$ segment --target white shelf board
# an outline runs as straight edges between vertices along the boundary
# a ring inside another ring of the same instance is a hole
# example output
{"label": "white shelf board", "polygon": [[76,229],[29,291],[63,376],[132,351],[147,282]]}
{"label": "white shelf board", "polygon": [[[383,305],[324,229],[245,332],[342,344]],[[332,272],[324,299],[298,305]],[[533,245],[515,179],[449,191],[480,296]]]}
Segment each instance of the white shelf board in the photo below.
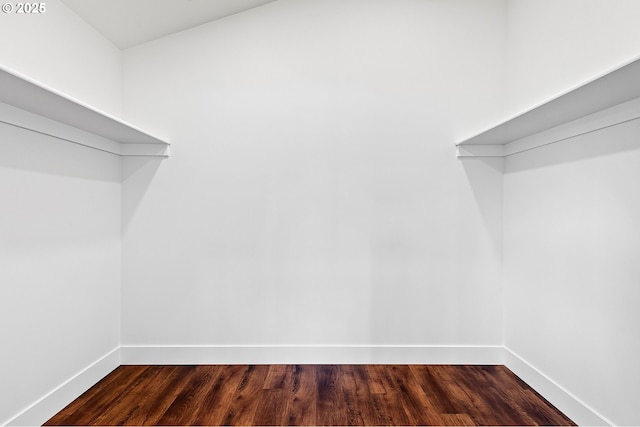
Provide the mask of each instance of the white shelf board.
{"label": "white shelf board", "polygon": [[[555,128],[561,128],[565,125],[635,99],[640,97],[640,60],[635,60],[623,66],[560,94],[523,112],[509,118],[490,128],[457,142],[459,157],[501,157],[507,155],[514,154],[514,150],[508,148],[511,143],[525,139],[541,133],[546,133]],[[505,145],[504,154],[500,155],[498,149],[480,146]],[[552,137],[541,141],[539,145],[545,145],[552,142]],[[470,151],[470,146],[478,146]]]}
{"label": "white shelf board", "polygon": [[[135,155],[139,156],[168,157],[169,142],[102,111],[0,65],[0,103],[6,104],[10,107],[0,111],[0,121],[12,125],[42,133],[47,133],[54,137],[116,154],[122,156]],[[48,129],[52,128],[52,122],[60,123],[64,126],[80,130],[79,135],[87,133],[115,143],[96,146],[90,137],[85,140],[69,139],[67,131],[63,137],[57,133],[49,133]],[[46,125],[34,125],[37,121],[32,114],[42,117]],[[28,112],[22,115],[18,114],[11,107]]]}

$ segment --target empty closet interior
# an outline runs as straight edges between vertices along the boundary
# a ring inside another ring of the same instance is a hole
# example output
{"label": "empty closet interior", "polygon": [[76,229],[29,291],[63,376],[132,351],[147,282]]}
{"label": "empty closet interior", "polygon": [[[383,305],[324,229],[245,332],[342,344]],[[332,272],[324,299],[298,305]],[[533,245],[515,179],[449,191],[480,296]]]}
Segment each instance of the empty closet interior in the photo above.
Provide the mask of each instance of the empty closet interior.
{"label": "empty closet interior", "polygon": [[[6,2],[0,17],[0,277],[2,360],[0,367],[0,425],[41,424],[121,364],[442,364],[505,365],[579,425],[639,425],[640,326],[640,167],[640,2],[630,0],[214,0],[226,13],[158,34],[139,35],[152,22],[194,12],[197,1],[46,0],[45,7],[18,14],[18,2]],[[108,21],[122,24],[122,32],[109,32]]]}

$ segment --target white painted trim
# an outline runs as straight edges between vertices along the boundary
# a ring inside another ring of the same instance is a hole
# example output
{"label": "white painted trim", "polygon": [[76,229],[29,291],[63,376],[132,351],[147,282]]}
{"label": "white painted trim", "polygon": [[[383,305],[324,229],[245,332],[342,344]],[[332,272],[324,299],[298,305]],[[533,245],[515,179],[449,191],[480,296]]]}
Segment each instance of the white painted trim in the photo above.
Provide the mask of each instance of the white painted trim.
{"label": "white painted trim", "polygon": [[121,346],[121,364],[333,364],[502,364],[503,346],[431,346],[409,345],[363,345],[359,346],[327,345],[323,346],[307,345],[222,345],[218,346]]}
{"label": "white painted trim", "polygon": [[455,148],[457,148],[457,158],[474,157],[472,158],[481,157],[505,157],[505,145],[492,145],[486,144],[484,145],[459,145]]}
{"label": "white painted trim", "polygon": [[146,157],[159,157],[166,158],[170,157],[170,145],[156,144],[122,144],[120,147],[120,156],[131,157],[141,156]]}
{"label": "white painted trim", "polygon": [[120,144],[111,140],[62,123],[4,103],[0,103],[0,122],[9,125],[71,143],[84,146],[120,156]]}
{"label": "white painted trim", "polygon": [[457,144],[506,144],[589,115],[636,98],[640,97],[640,84],[637,77],[640,66],[640,58],[635,58],[608,72],[598,75],[593,78],[562,92],[500,122],[494,126],[462,140]]}
{"label": "white painted trim", "polygon": [[508,348],[498,345],[475,346],[453,345],[428,346],[422,345],[324,345],[229,345],[203,346],[175,345],[171,346],[122,346],[115,349],[92,364],[31,405],[5,424],[12,426],[40,425],[47,420],[121,364],[303,364],[491,364],[504,365],[579,425],[590,426],[613,425],[610,421],[576,397]]}
{"label": "white painted trim", "polygon": [[457,145],[457,154],[458,158],[471,157],[506,157],[537,148],[563,141],[603,129],[640,119],[640,97],[631,100],[560,125],[504,144],[468,144],[464,143]]}
{"label": "white painted trim", "polygon": [[120,348],[118,347],[99,359],[41,398],[8,421],[2,425],[17,426],[28,426],[41,425],[75,399],[120,365]]}
{"label": "white painted trim", "polygon": [[572,138],[632,121],[640,118],[640,97],[578,119],[545,131],[514,141],[505,145],[504,154],[505,157],[547,145],[567,140]]}
{"label": "white painted trim", "polygon": [[98,134],[89,132],[43,116],[0,102],[0,123],[12,126],[32,132],[54,138],[58,140],[94,149],[119,156],[128,156],[169,157],[169,144],[161,143],[121,143]]}
{"label": "white painted trim", "polygon": [[57,90],[41,83],[0,64],[0,85],[4,89],[0,93],[0,101],[20,109],[28,111],[47,118],[100,136],[121,143],[137,143],[170,144],[166,140],[153,135],[144,130]]}
{"label": "white painted trim", "polygon": [[353,346],[339,345],[316,346],[312,345],[221,345],[217,346],[121,346],[121,356],[123,364],[288,364],[471,364],[504,365],[579,425],[591,426],[614,425],[601,415],[509,349],[501,345],[471,346],[456,345],[448,346],[404,345],[357,345]]}
{"label": "white painted trim", "polygon": [[504,365],[576,423],[581,426],[594,426],[615,425],[610,421],[550,378],[521,357],[508,348],[504,347]]}

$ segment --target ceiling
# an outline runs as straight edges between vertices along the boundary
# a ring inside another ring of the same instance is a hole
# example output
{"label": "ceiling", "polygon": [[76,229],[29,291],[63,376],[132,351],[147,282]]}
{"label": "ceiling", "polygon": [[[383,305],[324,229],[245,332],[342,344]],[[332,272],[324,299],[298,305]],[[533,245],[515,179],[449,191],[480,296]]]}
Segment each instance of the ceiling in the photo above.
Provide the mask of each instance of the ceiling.
{"label": "ceiling", "polygon": [[119,48],[124,49],[174,33],[266,4],[277,0],[60,0]]}

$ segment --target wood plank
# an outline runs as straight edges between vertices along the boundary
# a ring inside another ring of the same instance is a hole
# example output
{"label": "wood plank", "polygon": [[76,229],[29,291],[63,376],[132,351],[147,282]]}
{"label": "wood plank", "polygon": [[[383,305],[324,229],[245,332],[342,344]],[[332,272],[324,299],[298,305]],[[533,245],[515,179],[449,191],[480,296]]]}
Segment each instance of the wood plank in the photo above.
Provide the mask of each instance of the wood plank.
{"label": "wood plank", "polygon": [[340,368],[336,365],[318,365],[316,377],[318,394],[317,395],[317,424],[324,426],[340,426],[347,425],[347,420],[345,403],[341,396],[342,390],[339,374]]}
{"label": "wood plank", "polygon": [[151,366],[144,371],[144,373],[128,386],[128,393],[121,395],[119,400],[116,400],[108,406],[108,411],[103,412],[94,422],[96,424],[101,424],[122,425],[128,422],[138,414],[147,412],[143,409],[141,412],[141,406],[148,402],[149,392],[154,384],[155,385],[157,378],[163,374],[162,368]]}
{"label": "wood plank", "polygon": [[[151,380],[136,391],[135,411],[130,412],[126,419],[110,422],[111,425],[155,425],[160,417],[172,403],[171,395],[171,391],[180,386],[182,379],[183,368],[179,366],[155,366],[153,367],[158,373],[155,380]],[[111,408],[110,412],[116,409]]]}
{"label": "wood plank", "polygon": [[440,378],[446,378],[443,382],[447,385],[447,389],[455,401],[457,407],[461,408],[460,413],[465,413],[469,414],[477,425],[520,425],[514,418],[518,414],[508,413],[504,413],[503,408],[496,406],[494,398],[484,384],[476,378],[477,372],[471,371],[469,366],[461,366],[456,369],[449,367],[443,367],[435,374]]}
{"label": "wood plank", "polygon": [[121,366],[114,371],[85,393],[69,405],[62,411],[47,422],[51,425],[86,425],[93,422],[113,405],[136,379],[147,371],[148,366]]}
{"label": "wood plank", "polygon": [[406,412],[409,417],[412,421],[412,425],[417,425],[440,426],[444,424],[441,418],[431,402],[424,393],[408,365],[395,365],[390,368],[395,374],[394,378],[400,391],[400,396]]}
{"label": "wood plank", "polygon": [[436,410],[441,414],[457,414],[459,411],[459,407],[454,404],[445,383],[441,380],[438,380],[433,374],[430,366],[422,365],[411,365],[410,368],[425,394],[432,402]]}
{"label": "wood plank", "polygon": [[240,365],[230,365],[226,366],[222,366],[219,374],[215,381],[207,391],[207,393],[199,407],[194,409],[195,414],[194,418],[193,425],[212,425],[210,426],[222,425],[223,421],[227,415],[236,391],[243,377],[247,367]]}
{"label": "wood plank", "polygon": [[[499,365],[488,379],[493,382],[496,390],[502,391],[501,395],[504,400],[509,402],[526,419],[531,420],[537,424],[542,425],[562,425],[572,421],[563,414],[554,406],[540,395],[506,367]],[[502,384],[508,384],[503,388]]]}
{"label": "wood plank", "polygon": [[283,425],[286,412],[287,403],[285,397],[286,392],[282,389],[264,389],[261,393],[261,402],[258,407],[253,418],[252,425],[269,426]]}
{"label": "wood plank", "polygon": [[475,426],[477,425],[469,415],[465,414],[441,414],[441,418],[443,421],[443,425],[448,426]]}
{"label": "wood plank", "polygon": [[387,416],[389,425],[413,425],[400,400],[401,392],[397,386],[391,374],[390,366],[384,365],[378,365],[373,367],[386,392],[384,395],[372,395],[375,396],[382,396],[376,399],[375,403],[381,406],[382,410]]}
{"label": "wood plank", "polygon": [[353,426],[363,426],[367,425],[364,418],[368,418],[364,413],[368,412],[366,403],[362,400],[366,392],[359,386],[354,377],[354,367],[351,365],[339,365],[340,388],[339,393],[342,397],[344,403],[345,415],[347,420],[346,425]]}
{"label": "wood plank", "polygon": [[289,366],[285,365],[270,365],[268,368],[267,376],[266,376],[263,388],[266,389],[284,389],[286,386],[287,375],[290,373]]}
{"label": "wood plank", "polygon": [[375,369],[375,365],[363,365],[366,373],[366,381],[369,386],[370,394],[386,394],[387,390],[386,390],[382,381],[379,376],[378,370]]}
{"label": "wood plank", "polygon": [[289,374],[287,383],[286,394],[287,403],[284,416],[282,421],[282,425],[296,425],[303,426],[318,425],[317,417],[318,405],[318,398],[317,375],[318,367],[314,365],[293,365],[288,367]]}
{"label": "wood plank", "polygon": [[354,383],[354,394],[363,419],[364,425],[389,425],[393,423],[383,409],[380,399],[380,393],[375,393],[371,390],[379,391],[382,385],[377,375],[371,375],[371,371],[370,366],[362,365],[352,365],[347,372],[352,376]]}
{"label": "wood plank", "polygon": [[329,425],[576,425],[504,366],[419,365],[203,365],[199,366],[121,366],[49,420],[46,425],[287,425],[294,426]]}
{"label": "wood plank", "polygon": [[193,425],[196,420],[198,413],[193,409],[200,407],[207,395],[207,392],[212,386],[221,371],[221,367],[201,366],[197,366],[185,373],[187,378],[185,385],[164,413],[156,423],[159,425],[176,425],[180,424]]}
{"label": "wood plank", "polygon": [[264,365],[248,365],[245,369],[242,377],[233,395],[229,409],[221,425],[240,425],[244,426],[253,425],[253,421],[258,407],[261,403],[262,397],[260,393],[268,371],[268,366]]}

